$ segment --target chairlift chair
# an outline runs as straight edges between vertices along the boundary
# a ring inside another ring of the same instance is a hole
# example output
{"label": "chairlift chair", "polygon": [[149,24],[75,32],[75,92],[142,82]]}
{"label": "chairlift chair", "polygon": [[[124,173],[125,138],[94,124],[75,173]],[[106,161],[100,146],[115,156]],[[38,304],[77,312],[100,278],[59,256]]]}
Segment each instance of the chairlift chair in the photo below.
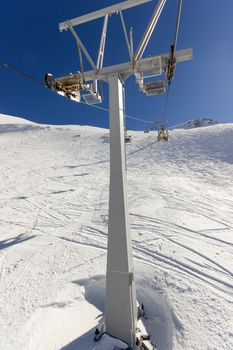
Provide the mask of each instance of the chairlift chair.
{"label": "chairlift chair", "polygon": [[131,143],[132,139],[132,137],[130,136],[126,136],[125,139],[125,143]]}
{"label": "chairlift chair", "polygon": [[163,80],[159,81],[156,81],[144,83],[143,88],[144,86],[144,92],[145,92],[147,96],[158,95],[156,94],[164,93],[165,91],[165,85]]}
{"label": "chairlift chair", "polygon": [[100,95],[96,92],[94,92],[90,90],[88,94],[82,94],[82,96],[85,102],[90,105],[101,103],[102,103],[102,99]]}
{"label": "chairlift chair", "polygon": [[166,142],[168,141],[169,135],[168,130],[163,127],[161,127],[158,131],[158,142],[163,141],[161,142]]}
{"label": "chairlift chair", "polygon": [[129,129],[125,128],[124,133],[125,143],[131,143],[132,139],[131,135],[129,135],[128,136],[127,131]]}

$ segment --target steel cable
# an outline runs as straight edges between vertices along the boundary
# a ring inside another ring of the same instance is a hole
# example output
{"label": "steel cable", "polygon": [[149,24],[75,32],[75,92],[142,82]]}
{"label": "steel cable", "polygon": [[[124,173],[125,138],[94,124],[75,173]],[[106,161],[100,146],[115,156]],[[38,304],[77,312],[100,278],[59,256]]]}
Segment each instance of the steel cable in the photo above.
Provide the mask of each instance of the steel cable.
{"label": "steel cable", "polygon": [[[24,72],[13,66],[8,64],[2,60],[0,60],[0,65],[1,65],[6,68],[27,79],[47,89],[49,88],[46,85],[37,79]],[[150,121],[135,117],[125,114],[125,117],[139,122],[152,124],[155,122]],[[91,107],[107,112],[109,112],[109,109],[107,108],[102,107],[88,104],[82,101],[80,101],[78,102],[87,106]],[[51,92],[52,90],[49,89]]]}

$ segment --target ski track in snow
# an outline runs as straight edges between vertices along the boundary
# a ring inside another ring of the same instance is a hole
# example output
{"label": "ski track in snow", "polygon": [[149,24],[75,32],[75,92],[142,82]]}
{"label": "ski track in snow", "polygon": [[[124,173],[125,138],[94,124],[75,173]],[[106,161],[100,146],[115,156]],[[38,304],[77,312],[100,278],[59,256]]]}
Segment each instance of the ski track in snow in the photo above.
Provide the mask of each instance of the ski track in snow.
{"label": "ski track in snow", "polygon": [[[93,277],[105,274],[107,239],[109,170],[109,139],[107,130],[77,126],[46,126],[34,124],[19,119],[13,123],[9,121],[10,117],[0,116],[0,194],[1,222],[0,246],[0,349],[9,350],[82,349],[89,350],[94,349],[91,333],[103,311],[98,309],[97,294],[103,299],[104,279]],[[127,166],[130,222],[139,298],[145,297],[150,302],[146,324],[159,350],[215,350],[233,350],[233,267],[232,263],[233,243],[233,189],[232,185],[233,163],[233,124],[225,124],[192,130],[173,130],[168,143],[156,143],[156,133],[132,132],[133,143],[127,146]],[[80,285],[74,281],[85,279],[85,284]]]}

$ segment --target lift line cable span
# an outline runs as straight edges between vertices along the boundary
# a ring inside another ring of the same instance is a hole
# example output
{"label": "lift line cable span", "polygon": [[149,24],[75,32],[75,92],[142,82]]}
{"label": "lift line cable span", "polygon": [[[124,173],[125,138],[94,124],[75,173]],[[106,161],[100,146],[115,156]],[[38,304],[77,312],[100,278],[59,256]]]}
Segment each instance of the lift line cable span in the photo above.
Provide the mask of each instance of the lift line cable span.
{"label": "lift line cable span", "polygon": [[15,67],[12,67],[14,66],[8,64],[2,60],[0,60],[0,65],[1,65],[6,68],[27,79],[30,80],[35,83],[41,86],[46,87],[42,82],[35,78],[22,71]]}
{"label": "lift line cable span", "polygon": [[[49,88],[43,83],[39,80],[35,78],[13,66],[8,64],[2,60],[0,60],[0,65],[1,65],[6,68],[21,76],[26,79],[31,81],[38,85],[39,85],[47,89]],[[150,121],[135,117],[125,114],[125,117],[139,122],[145,123],[154,124],[154,122]],[[102,107],[94,105],[87,104],[86,102],[80,101],[78,102],[89,107],[91,107],[107,112],[109,112],[109,109],[107,108]],[[48,90],[52,91],[51,89]]]}
{"label": "lift line cable span", "polygon": [[181,14],[182,4],[182,0],[179,0],[178,10],[176,23],[176,27],[174,39],[174,52],[176,49],[178,38],[179,30],[180,22]]}
{"label": "lift line cable span", "polygon": [[171,70],[171,76],[168,77],[167,91],[165,96],[165,100],[163,109],[162,118],[162,123],[165,124],[165,121],[167,109],[169,98],[169,94],[171,85],[174,75],[175,63],[176,65],[175,53],[177,45],[179,30],[181,14],[182,4],[182,0],[177,0],[179,1],[178,6],[177,16],[176,21],[176,26],[175,30],[174,41],[172,45],[171,44],[170,54],[170,58],[169,58],[171,66],[173,66]]}

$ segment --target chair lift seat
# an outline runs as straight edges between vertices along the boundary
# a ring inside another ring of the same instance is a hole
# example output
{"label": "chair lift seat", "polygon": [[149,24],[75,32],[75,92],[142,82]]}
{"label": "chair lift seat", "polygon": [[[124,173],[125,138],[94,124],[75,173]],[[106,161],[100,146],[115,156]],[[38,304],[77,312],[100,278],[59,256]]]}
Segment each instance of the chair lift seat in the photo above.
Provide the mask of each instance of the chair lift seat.
{"label": "chair lift seat", "polygon": [[158,141],[163,141],[167,142],[168,141],[168,137],[169,137],[168,131],[163,128],[161,128],[158,132]]}
{"label": "chair lift seat", "polygon": [[131,136],[127,136],[129,135],[125,136],[125,143],[131,143],[132,139]]}
{"label": "chair lift seat", "polygon": [[102,103],[102,99],[100,95],[97,93],[96,93],[91,92],[87,94],[83,94],[82,96],[86,103],[90,105],[101,103]]}

